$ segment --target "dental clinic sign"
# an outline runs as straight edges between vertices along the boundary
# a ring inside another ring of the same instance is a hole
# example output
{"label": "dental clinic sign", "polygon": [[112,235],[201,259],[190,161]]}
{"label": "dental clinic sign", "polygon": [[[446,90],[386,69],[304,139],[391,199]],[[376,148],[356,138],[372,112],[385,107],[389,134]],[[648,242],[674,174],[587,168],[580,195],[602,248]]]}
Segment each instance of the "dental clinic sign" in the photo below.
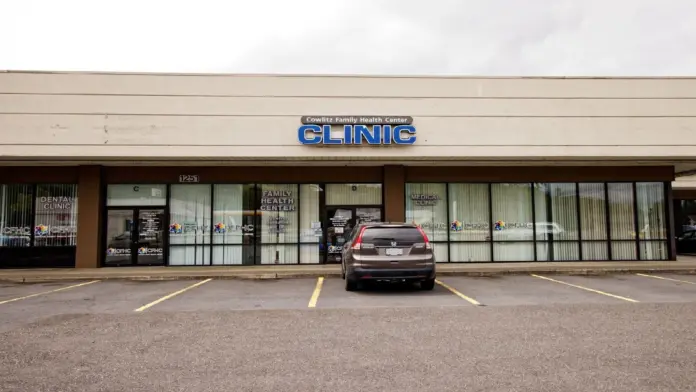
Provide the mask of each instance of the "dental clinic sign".
{"label": "dental clinic sign", "polygon": [[298,140],[300,144],[307,145],[412,145],[416,143],[416,128],[412,124],[414,119],[409,116],[303,116],[301,120],[302,124],[298,129]]}

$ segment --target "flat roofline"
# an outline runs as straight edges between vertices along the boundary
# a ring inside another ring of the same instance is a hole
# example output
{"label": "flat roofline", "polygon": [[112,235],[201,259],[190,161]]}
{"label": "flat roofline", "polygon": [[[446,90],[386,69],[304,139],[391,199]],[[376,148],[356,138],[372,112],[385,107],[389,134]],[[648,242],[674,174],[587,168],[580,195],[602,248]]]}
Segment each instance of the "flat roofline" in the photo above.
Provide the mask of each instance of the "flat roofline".
{"label": "flat roofline", "polygon": [[540,79],[563,80],[644,80],[696,79],[696,75],[688,76],[513,76],[459,75],[427,75],[415,74],[393,75],[367,74],[311,74],[255,73],[190,73],[168,72],[142,72],[98,71],[65,71],[43,70],[0,70],[0,73],[29,74],[57,74],[80,75],[127,75],[150,76],[165,76],[198,77],[202,76],[215,77],[267,77],[290,78],[365,78],[400,79],[433,79],[437,80],[458,79]]}

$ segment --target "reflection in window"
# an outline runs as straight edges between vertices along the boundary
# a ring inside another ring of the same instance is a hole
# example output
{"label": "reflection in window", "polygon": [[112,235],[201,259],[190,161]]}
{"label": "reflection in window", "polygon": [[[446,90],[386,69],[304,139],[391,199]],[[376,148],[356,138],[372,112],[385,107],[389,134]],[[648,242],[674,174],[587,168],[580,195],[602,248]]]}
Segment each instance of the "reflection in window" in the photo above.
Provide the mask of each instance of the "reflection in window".
{"label": "reflection in window", "polygon": [[78,215],[77,198],[77,185],[73,184],[42,184],[37,186],[36,203],[36,214],[34,232],[34,246],[76,246],[77,234],[77,219]]}
{"label": "reflection in window", "polygon": [[447,241],[449,224],[447,220],[447,205],[446,184],[406,184],[406,222],[414,223],[420,225],[423,230],[431,241]]}
{"label": "reflection in window", "polygon": [[650,183],[636,183],[636,190],[638,214],[639,238],[643,240],[667,239],[667,235],[666,231],[665,202],[664,197],[665,193],[664,188],[664,183],[658,182]]}
{"label": "reflection in window", "polygon": [[169,265],[204,265],[209,264],[210,260],[211,204],[211,185],[199,184],[192,185],[171,185],[169,234],[170,242],[170,248]]}
{"label": "reflection in window", "polygon": [[313,184],[302,184],[300,187],[300,198],[299,202],[300,206],[300,243],[317,243],[321,242],[322,236],[322,225],[320,217],[320,197],[323,191],[319,185]]}
{"label": "reflection in window", "polygon": [[[612,242],[612,259],[617,260],[633,260],[637,259],[635,237],[636,239],[634,208],[633,183],[608,183],[607,187],[609,198],[610,228],[610,235]],[[628,240],[628,242],[617,242],[620,240]]]}
{"label": "reflection in window", "polygon": [[537,257],[539,261],[570,260],[579,260],[578,226],[576,183],[534,183],[535,222],[536,240],[541,241],[550,241],[554,243],[537,243]]}
{"label": "reflection in window", "polygon": [[[526,183],[518,184],[492,184],[491,189],[492,194],[493,241],[533,241],[534,223],[532,209],[532,201],[531,184]],[[493,258],[497,261],[534,261],[534,242],[509,242],[505,244],[495,244]]]}
{"label": "reflection in window", "polygon": [[581,247],[583,260],[608,260],[609,256],[608,252],[606,216],[606,202],[605,187],[604,183],[579,183],[580,223],[581,230],[580,237],[582,241]]}
{"label": "reflection in window", "polygon": [[610,220],[611,226],[610,234],[612,240],[630,240],[635,239],[635,229],[634,210],[633,189],[631,183],[609,183],[608,186]]}
{"label": "reflection in window", "polygon": [[166,205],[166,200],[167,196],[165,184],[109,184],[107,187],[107,195],[106,202],[107,206],[162,206]]}
{"label": "reflection in window", "polygon": [[[409,220],[438,221],[442,215],[430,200],[437,199],[443,185],[448,188],[447,197],[449,228],[447,260],[444,251],[438,250],[436,256],[439,261],[466,262],[517,261],[630,260],[664,260],[669,258],[667,240],[668,236],[665,201],[665,184],[660,182],[628,183],[572,183],[502,183],[486,184],[464,183],[432,184],[406,184],[406,216]],[[429,212],[412,201],[420,198],[432,206]],[[635,234],[636,215],[640,230]],[[696,206],[688,212],[696,215]]]}
{"label": "reflection in window", "polygon": [[298,184],[262,184],[258,185],[257,196],[259,209],[257,212],[256,251],[260,258],[260,264],[294,264],[298,262],[298,202]]}
{"label": "reflection in window", "polygon": [[251,184],[221,184],[213,186],[213,197],[214,201],[213,216],[212,243],[217,245],[213,248],[212,264],[219,265],[230,265],[241,264],[250,265],[254,264],[254,236],[255,210],[254,206],[255,186]]}
{"label": "reflection in window", "polygon": [[321,253],[320,244],[323,238],[323,226],[320,216],[320,198],[325,191],[319,184],[302,184],[300,187],[300,242],[305,245],[300,245],[300,262],[304,264],[316,264],[321,262]]}
{"label": "reflection in window", "polygon": [[677,232],[677,236],[685,231],[696,230],[696,200],[679,200],[678,204],[675,211],[675,219]]}
{"label": "reflection in window", "polygon": [[493,238],[494,241],[527,240],[533,240],[533,218],[532,214],[531,189],[530,184],[493,184],[491,188],[492,196]]}
{"label": "reflection in window", "polygon": [[541,240],[557,241],[564,240],[578,240],[578,229],[577,225],[578,219],[577,208],[576,183],[535,183],[534,189],[536,228],[536,239]]}
{"label": "reflection in window", "polygon": [[660,182],[641,182],[643,183],[636,183],[637,208],[640,245],[639,243],[640,259],[651,260],[665,260],[669,258],[666,241],[667,237],[665,210],[665,194],[664,183]]}
{"label": "reflection in window", "polygon": [[31,243],[32,217],[32,185],[2,185],[0,204],[0,247],[28,247]]}
{"label": "reflection in window", "polygon": [[[489,184],[454,184],[449,184],[449,212],[450,224],[449,237],[450,241],[490,241],[490,225]],[[460,248],[450,248],[451,252]]]}

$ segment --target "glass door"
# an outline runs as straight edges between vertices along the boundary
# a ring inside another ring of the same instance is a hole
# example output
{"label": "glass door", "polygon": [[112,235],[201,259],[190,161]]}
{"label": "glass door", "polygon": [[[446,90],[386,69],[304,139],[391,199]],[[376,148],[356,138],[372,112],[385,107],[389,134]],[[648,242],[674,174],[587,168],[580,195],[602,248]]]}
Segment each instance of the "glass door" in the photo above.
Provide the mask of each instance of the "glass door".
{"label": "glass door", "polygon": [[106,247],[105,265],[133,265],[134,229],[134,219],[135,209],[110,209],[107,214]]}
{"label": "glass door", "polygon": [[164,251],[165,247],[164,240],[164,230],[163,226],[165,209],[138,209],[138,224],[135,244],[137,248],[135,264],[142,265],[160,265],[164,264]]}
{"label": "glass door", "polygon": [[165,209],[158,209],[121,208],[117,209],[109,209],[107,215],[106,246],[105,265],[116,266],[143,265],[161,265],[165,263],[164,254],[165,245],[164,240],[165,233],[163,226]]}
{"label": "glass door", "polygon": [[342,255],[343,245],[350,236],[355,226],[362,223],[377,222],[381,222],[382,211],[381,207],[334,206],[327,207],[326,238],[326,246],[325,263],[340,263],[342,260]]}
{"label": "glass door", "polygon": [[355,215],[356,217],[356,226],[362,223],[379,222],[382,220],[381,215],[381,207],[356,207],[356,211]]}
{"label": "glass door", "polygon": [[326,238],[326,263],[340,263],[342,259],[342,247],[349,235],[355,225],[355,207],[327,207],[327,211]]}

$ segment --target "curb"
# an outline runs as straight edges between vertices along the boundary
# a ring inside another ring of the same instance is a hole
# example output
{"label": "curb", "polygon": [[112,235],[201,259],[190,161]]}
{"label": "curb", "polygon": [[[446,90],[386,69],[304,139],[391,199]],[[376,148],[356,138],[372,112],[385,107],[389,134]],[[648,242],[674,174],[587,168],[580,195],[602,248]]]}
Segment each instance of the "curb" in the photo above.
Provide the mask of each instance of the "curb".
{"label": "curb", "polygon": [[[58,281],[76,281],[93,280],[116,281],[165,281],[188,280],[199,280],[211,278],[221,280],[271,280],[328,277],[339,277],[341,272],[325,271],[320,273],[316,272],[259,273],[237,273],[170,275],[124,275],[118,276],[96,275],[81,275],[77,276],[69,275],[46,275],[6,277],[0,276],[0,282],[25,283],[36,283]],[[532,273],[538,274],[561,275],[599,276],[613,274],[654,273],[667,273],[687,275],[696,275],[696,267],[686,267],[682,268],[579,268],[557,269],[530,268],[522,270],[437,271],[438,276],[457,276],[486,277],[512,275],[524,275]]]}

